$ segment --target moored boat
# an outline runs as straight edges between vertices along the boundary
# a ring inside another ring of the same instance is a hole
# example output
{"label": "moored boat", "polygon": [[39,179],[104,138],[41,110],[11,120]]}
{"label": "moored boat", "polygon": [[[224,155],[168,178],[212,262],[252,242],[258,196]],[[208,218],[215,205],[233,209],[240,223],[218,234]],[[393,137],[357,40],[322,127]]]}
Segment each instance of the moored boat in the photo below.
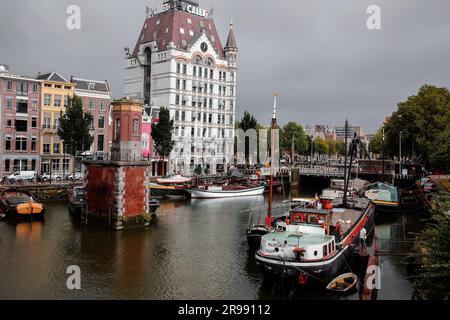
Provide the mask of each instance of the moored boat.
{"label": "moored boat", "polygon": [[358,279],[356,275],[353,273],[346,273],[341,275],[340,275],[334,279],[327,285],[326,289],[333,291],[342,293],[346,293],[350,291],[355,288],[356,284],[358,283]]}
{"label": "moored boat", "polygon": [[0,195],[0,216],[4,218],[7,217],[23,218],[30,217],[43,217],[45,213],[45,209],[44,205],[38,202],[33,198],[32,194],[27,191],[23,190],[13,189],[9,189],[4,191]]}
{"label": "moored boat", "polygon": [[271,232],[261,238],[261,247],[256,253],[256,262],[264,272],[279,275],[283,274],[294,278],[300,283],[304,283],[310,276],[325,281],[330,281],[346,266],[346,262],[353,249],[358,243],[360,230],[364,227],[369,234],[374,226],[374,206],[368,198],[347,198],[347,206],[343,206],[343,199],[338,198],[333,203],[333,208],[328,210],[321,209],[299,208],[292,210],[284,231],[279,230]]}
{"label": "moored boat", "polygon": [[68,189],[68,201],[69,211],[72,215],[77,216],[81,216],[84,200],[84,188],[82,185],[78,185]]}
{"label": "moored boat", "polygon": [[378,182],[368,185],[365,189],[364,195],[368,198],[371,199],[377,208],[386,209],[390,209],[390,210],[398,208],[400,204],[398,191],[397,187],[390,184],[381,182]]}
{"label": "moored boat", "polygon": [[186,196],[186,192],[185,191],[188,187],[184,185],[172,184],[164,184],[150,183],[148,187],[150,190],[151,195],[154,197],[182,197]]}
{"label": "moored boat", "polygon": [[239,197],[250,196],[263,195],[265,187],[263,186],[254,186],[256,187],[248,186],[208,186],[203,189],[198,188],[186,189],[186,192],[189,193],[190,197],[194,199],[222,198]]}
{"label": "moored boat", "polygon": [[173,176],[169,176],[171,177],[157,179],[157,182],[160,184],[184,184],[192,181],[192,179],[190,178],[184,177],[180,175],[177,175]]}

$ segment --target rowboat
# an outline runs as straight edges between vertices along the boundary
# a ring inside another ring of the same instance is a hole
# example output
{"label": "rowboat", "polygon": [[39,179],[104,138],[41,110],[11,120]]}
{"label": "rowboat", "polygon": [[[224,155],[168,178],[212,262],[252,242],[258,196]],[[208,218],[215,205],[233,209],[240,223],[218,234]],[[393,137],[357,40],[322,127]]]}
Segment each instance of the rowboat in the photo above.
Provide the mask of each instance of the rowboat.
{"label": "rowboat", "polygon": [[189,194],[191,198],[196,199],[221,198],[241,197],[248,196],[263,195],[265,187],[262,185],[254,187],[234,186],[209,186],[204,189],[194,188],[184,190]]}
{"label": "rowboat", "polygon": [[187,189],[187,186],[181,185],[164,184],[150,183],[148,187],[150,190],[151,196],[156,197],[182,197],[186,196],[185,190]]}
{"label": "rowboat", "polygon": [[192,181],[192,179],[190,178],[185,177],[178,175],[174,175],[176,176],[173,176],[165,178],[157,179],[157,182],[160,184],[183,184]]}
{"label": "rowboat", "polygon": [[341,275],[340,275],[334,279],[327,285],[326,289],[333,291],[338,292],[344,293],[349,291],[353,288],[354,288],[358,281],[358,279],[356,275],[352,273],[346,273]]}
{"label": "rowboat", "polygon": [[3,191],[0,195],[0,217],[4,218],[7,217],[30,217],[34,216],[39,217],[43,217],[45,210],[44,206],[41,203],[37,202],[29,192],[22,190],[10,189]]}

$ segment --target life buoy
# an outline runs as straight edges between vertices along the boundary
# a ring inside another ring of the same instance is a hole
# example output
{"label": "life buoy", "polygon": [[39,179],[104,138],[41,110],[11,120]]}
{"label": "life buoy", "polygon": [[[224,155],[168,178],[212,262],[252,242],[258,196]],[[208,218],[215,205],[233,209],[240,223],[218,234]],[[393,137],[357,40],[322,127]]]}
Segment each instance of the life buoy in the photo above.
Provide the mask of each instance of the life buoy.
{"label": "life buoy", "polygon": [[294,214],[292,218],[293,222],[306,222],[306,215],[298,212]]}
{"label": "life buoy", "polygon": [[308,277],[309,279],[308,275],[302,273],[302,274],[299,275],[297,280],[298,282],[298,284],[303,285],[307,283],[308,281]]}

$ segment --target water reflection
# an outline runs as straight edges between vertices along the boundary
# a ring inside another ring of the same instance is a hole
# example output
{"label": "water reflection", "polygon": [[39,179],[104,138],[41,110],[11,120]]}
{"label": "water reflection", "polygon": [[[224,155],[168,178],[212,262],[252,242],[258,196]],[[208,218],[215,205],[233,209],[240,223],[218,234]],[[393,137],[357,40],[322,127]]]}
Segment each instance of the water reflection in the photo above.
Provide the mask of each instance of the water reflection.
{"label": "water reflection", "polygon": [[[108,232],[103,227],[81,226],[72,220],[64,203],[49,203],[45,222],[36,221],[15,224],[0,222],[0,298],[39,299],[264,299],[359,299],[358,293],[343,297],[324,290],[325,284],[315,283],[299,288],[292,288],[287,284],[263,278],[256,266],[254,256],[248,252],[245,234],[251,208],[265,207],[267,199],[262,196],[237,199],[181,200],[163,201],[158,212],[159,222],[147,229],[138,229],[121,232]],[[405,278],[404,269],[398,259],[382,258],[383,276],[380,298],[387,299],[395,298],[410,299],[410,287]],[[82,272],[82,290],[72,291],[66,288],[66,268],[70,265],[79,265]],[[377,233],[391,235],[391,226],[397,222],[377,226]],[[294,192],[292,196],[315,196],[315,189],[307,192]],[[352,263],[355,272],[364,275],[365,270]],[[403,225],[410,229],[411,217],[406,217]],[[281,203],[286,197],[279,193],[274,200]]]}

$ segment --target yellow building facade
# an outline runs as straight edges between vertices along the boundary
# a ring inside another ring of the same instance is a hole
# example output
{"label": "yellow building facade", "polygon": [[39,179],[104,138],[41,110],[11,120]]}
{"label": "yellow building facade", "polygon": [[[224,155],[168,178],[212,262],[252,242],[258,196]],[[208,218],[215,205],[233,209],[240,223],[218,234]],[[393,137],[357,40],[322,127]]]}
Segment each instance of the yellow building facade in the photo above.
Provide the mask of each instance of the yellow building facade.
{"label": "yellow building facade", "polygon": [[40,143],[41,165],[41,174],[50,174],[55,175],[59,179],[72,172],[73,165],[74,161],[72,156],[64,154],[63,144],[58,135],[59,120],[62,112],[64,113],[67,105],[69,97],[73,97],[74,93],[74,85],[55,72],[44,74],[40,74],[35,78],[42,82],[41,99],[41,130]]}

